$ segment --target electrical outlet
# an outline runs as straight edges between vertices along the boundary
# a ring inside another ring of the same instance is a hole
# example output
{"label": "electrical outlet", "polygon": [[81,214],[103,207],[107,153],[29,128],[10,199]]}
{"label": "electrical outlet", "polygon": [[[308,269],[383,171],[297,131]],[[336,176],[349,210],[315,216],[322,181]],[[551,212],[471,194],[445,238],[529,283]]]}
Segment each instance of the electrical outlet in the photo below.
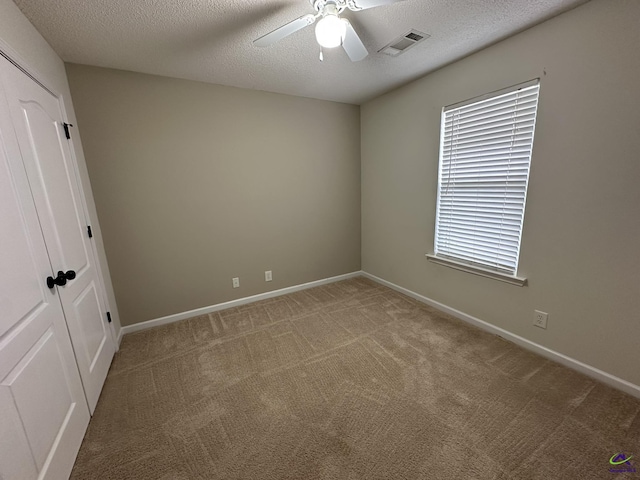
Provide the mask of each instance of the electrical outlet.
{"label": "electrical outlet", "polygon": [[238,277],[236,277],[232,279],[233,288],[239,288],[240,284],[240,281]]}
{"label": "electrical outlet", "polygon": [[272,281],[272,271],[265,271],[265,281],[268,282]]}
{"label": "electrical outlet", "polygon": [[547,327],[548,313],[543,312],[535,310],[534,313],[534,318],[533,325],[543,329],[546,329]]}

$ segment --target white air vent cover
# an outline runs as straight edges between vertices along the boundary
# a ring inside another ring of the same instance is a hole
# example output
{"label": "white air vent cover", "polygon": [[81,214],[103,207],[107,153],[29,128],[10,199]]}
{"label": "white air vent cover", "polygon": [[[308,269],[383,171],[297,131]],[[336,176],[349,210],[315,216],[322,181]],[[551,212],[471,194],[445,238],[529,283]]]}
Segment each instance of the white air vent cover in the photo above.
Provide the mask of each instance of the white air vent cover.
{"label": "white air vent cover", "polygon": [[393,56],[397,56],[406,51],[418,43],[430,37],[430,35],[414,30],[410,30],[409,32],[397,38],[377,52]]}

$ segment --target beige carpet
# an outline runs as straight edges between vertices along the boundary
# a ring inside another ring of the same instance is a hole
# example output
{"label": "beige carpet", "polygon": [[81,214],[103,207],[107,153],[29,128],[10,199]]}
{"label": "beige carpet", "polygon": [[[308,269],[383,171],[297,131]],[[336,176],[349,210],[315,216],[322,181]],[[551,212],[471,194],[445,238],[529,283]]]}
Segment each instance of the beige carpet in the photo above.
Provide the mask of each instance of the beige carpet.
{"label": "beige carpet", "polygon": [[636,453],[640,468],[640,405],[639,401],[368,280],[357,278],[180,322],[126,336],[115,359],[71,477],[75,479],[347,479],[579,479],[640,478],[640,473],[609,473],[609,458],[617,452]]}

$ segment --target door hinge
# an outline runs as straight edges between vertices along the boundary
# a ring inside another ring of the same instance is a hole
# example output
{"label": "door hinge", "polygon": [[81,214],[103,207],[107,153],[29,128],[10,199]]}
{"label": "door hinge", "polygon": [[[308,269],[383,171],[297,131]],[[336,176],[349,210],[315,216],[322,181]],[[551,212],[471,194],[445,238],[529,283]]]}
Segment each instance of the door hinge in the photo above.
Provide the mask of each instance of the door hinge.
{"label": "door hinge", "polygon": [[74,125],[63,122],[63,126],[65,133],[66,138],[69,139],[71,138],[70,133],[69,127],[74,127],[72,126]]}
{"label": "door hinge", "polygon": [[112,321],[110,312],[108,312],[106,313],[107,317],[108,323],[111,323]]}
{"label": "door hinge", "polygon": [[90,238],[94,237],[93,236],[92,230],[90,225],[87,226],[88,237]]}

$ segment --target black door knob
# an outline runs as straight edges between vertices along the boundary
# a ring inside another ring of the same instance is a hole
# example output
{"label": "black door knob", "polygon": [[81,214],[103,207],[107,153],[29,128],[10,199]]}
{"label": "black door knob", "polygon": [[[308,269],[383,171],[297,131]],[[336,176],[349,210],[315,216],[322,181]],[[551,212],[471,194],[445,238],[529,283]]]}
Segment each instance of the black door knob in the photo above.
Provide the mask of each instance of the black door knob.
{"label": "black door knob", "polygon": [[66,285],[67,281],[64,272],[60,271],[59,270],[57,278],[50,277],[52,276],[47,277],[47,284],[48,288],[53,289],[55,285],[62,286]]}
{"label": "black door knob", "polygon": [[56,286],[65,286],[68,280],[72,280],[76,278],[76,273],[72,270],[65,272],[59,270],[56,278],[50,277],[52,276],[47,277],[46,281],[48,288],[52,289]]}
{"label": "black door knob", "polygon": [[[76,272],[72,270],[70,270],[63,274],[65,276],[66,280],[72,280],[76,278]],[[57,273],[60,275],[61,272]]]}

